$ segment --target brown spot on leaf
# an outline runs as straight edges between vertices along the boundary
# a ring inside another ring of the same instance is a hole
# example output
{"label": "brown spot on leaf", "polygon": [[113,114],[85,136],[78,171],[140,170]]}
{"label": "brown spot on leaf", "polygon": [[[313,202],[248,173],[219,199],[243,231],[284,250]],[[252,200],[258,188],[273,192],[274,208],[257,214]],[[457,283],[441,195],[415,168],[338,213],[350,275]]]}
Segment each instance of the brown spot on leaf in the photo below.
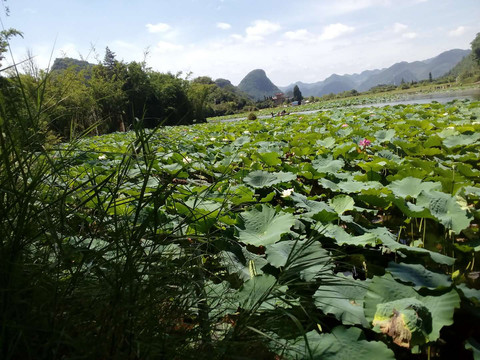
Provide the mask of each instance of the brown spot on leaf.
{"label": "brown spot on leaf", "polygon": [[393,312],[393,316],[388,319],[384,320],[374,320],[373,325],[379,325],[381,332],[393,338],[394,343],[402,347],[409,348],[412,335],[410,330],[406,326],[400,313],[394,309]]}

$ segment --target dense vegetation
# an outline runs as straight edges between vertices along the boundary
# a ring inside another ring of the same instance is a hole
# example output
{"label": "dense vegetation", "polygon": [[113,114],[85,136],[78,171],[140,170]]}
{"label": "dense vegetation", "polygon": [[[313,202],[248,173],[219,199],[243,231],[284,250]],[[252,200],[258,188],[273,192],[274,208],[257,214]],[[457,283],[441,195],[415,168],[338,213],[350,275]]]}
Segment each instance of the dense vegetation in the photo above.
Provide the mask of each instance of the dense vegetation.
{"label": "dense vegetation", "polygon": [[[249,120],[230,123],[203,123],[208,116],[248,109],[253,103],[227,80],[202,77],[190,80],[179,75],[159,73],[138,62],[122,63],[108,47],[103,62],[94,65],[69,58],[54,62],[52,72],[40,71],[30,61],[24,74],[13,68],[9,76],[0,77],[0,359],[189,359],[391,359],[478,358],[480,353],[479,227],[480,215],[480,103],[467,101],[362,109],[340,108],[309,115],[260,119],[252,112]],[[12,29],[0,32],[0,55],[6,50],[8,38],[22,34]]]}
{"label": "dense vegetation", "polygon": [[[215,82],[207,77],[199,77],[192,80],[180,77],[183,74],[160,73],[149,69],[144,62],[125,63],[116,60],[115,54],[107,47],[104,60],[96,65],[83,61],[68,58],[56,59],[50,72],[41,71],[31,60],[25,67],[26,72],[18,74],[11,68],[9,76],[1,78],[3,93],[9,100],[9,104],[14,104],[18,111],[27,112],[32,100],[41,100],[42,106],[41,131],[59,139],[67,139],[74,138],[80,134],[92,131],[96,134],[100,134],[131,129],[137,122],[146,128],[153,128],[159,125],[177,125],[204,122],[206,117],[231,114],[242,109],[247,109],[254,103],[246,95],[241,93],[226,80],[219,79]],[[37,94],[41,94],[41,99],[37,99]]]}
{"label": "dense vegetation", "polygon": [[132,131],[76,140],[60,145],[48,145],[41,129],[50,108],[31,100],[23,107],[12,106],[4,96],[1,109],[0,211],[1,343],[2,358],[194,358],[335,359],[355,356],[359,359],[469,358],[478,353],[479,285],[478,280],[480,172],[478,160],[480,103],[467,102],[374,108],[330,110],[319,114],[268,119],[144,130],[140,122],[132,124]]}
{"label": "dense vegetation", "polygon": [[468,83],[480,81],[480,33],[478,33],[475,39],[471,42],[472,49],[471,53],[467,56],[450,71],[445,77],[450,80],[454,80],[460,82],[464,82]]}

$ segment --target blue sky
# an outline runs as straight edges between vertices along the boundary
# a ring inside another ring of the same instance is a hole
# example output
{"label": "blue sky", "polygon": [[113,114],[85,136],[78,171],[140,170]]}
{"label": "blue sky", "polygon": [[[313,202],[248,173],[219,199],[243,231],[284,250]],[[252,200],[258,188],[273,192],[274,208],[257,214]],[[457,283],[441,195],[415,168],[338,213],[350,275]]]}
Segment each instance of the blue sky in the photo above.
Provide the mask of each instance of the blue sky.
{"label": "blue sky", "polygon": [[82,57],[91,62],[103,59],[106,45],[116,53],[119,60],[130,61],[142,61],[147,50],[147,64],[154,69],[163,72],[192,72],[193,77],[207,75],[213,78],[226,78],[237,84],[250,70],[263,68],[276,85],[286,85],[296,81],[313,82],[322,80],[333,73],[342,74],[360,72],[364,70],[387,67],[398,61],[411,61],[427,59],[452,48],[468,49],[472,40],[480,30],[480,0],[299,0],[295,1],[247,0],[139,0],[135,1],[113,0],[9,0],[10,17],[1,16],[4,28],[13,27],[24,33],[24,38],[15,38],[11,44],[15,61],[25,59],[29,50],[40,67],[47,67],[51,54],[54,58],[64,55],[77,58]]}

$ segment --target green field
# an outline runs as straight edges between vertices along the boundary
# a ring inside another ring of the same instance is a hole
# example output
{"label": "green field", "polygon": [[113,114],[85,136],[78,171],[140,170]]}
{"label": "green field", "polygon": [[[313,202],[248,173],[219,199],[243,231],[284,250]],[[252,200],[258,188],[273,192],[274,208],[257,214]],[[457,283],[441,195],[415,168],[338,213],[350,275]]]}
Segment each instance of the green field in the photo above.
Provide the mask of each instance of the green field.
{"label": "green field", "polygon": [[[473,338],[479,336],[480,166],[480,102],[458,101],[451,103],[353,109],[340,108],[309,115],[142,130],[92,137],[25,156],[14,151],[2,170],[3,198],[11,206],[3,210],[11,222],[2,224],[2,235],[12,238],[2,246],[23,259],[22,278],[10,279],[11,292],[36,304],[25,310],[20,301],[12,311],[12,319],[23,320],[23,336],[12,336],[13,323],[2,324],[4,344],[28,357],[38,348],[48,349],[51,358],[144,358],[373,359],[479,358],[480,346]],[[16,192],[23,192],[25,203],[14,202]],[[31,217],[41,225],[31,229]],[[14,182],[10,174],[20,174]]]}

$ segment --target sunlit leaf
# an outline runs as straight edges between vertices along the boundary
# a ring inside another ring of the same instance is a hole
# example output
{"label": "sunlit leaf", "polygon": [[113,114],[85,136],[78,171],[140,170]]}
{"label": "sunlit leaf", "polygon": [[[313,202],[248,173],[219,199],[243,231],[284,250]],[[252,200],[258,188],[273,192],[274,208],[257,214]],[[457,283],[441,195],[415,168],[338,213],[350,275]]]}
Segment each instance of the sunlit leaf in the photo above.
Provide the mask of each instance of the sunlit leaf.
{"label": "sunlit leaf", "polygon": [[238,228],[239,241],[256,246],[266,246],[275,243],[281,239],[282,234],[289,232],[291,227],[295,224],[295,219],[293,215],[288,213],[282,212],[277,213],[274,209],[266,205],[261,205],[260,210],[254,209],[240,214],[240,218],[241,222]]}

